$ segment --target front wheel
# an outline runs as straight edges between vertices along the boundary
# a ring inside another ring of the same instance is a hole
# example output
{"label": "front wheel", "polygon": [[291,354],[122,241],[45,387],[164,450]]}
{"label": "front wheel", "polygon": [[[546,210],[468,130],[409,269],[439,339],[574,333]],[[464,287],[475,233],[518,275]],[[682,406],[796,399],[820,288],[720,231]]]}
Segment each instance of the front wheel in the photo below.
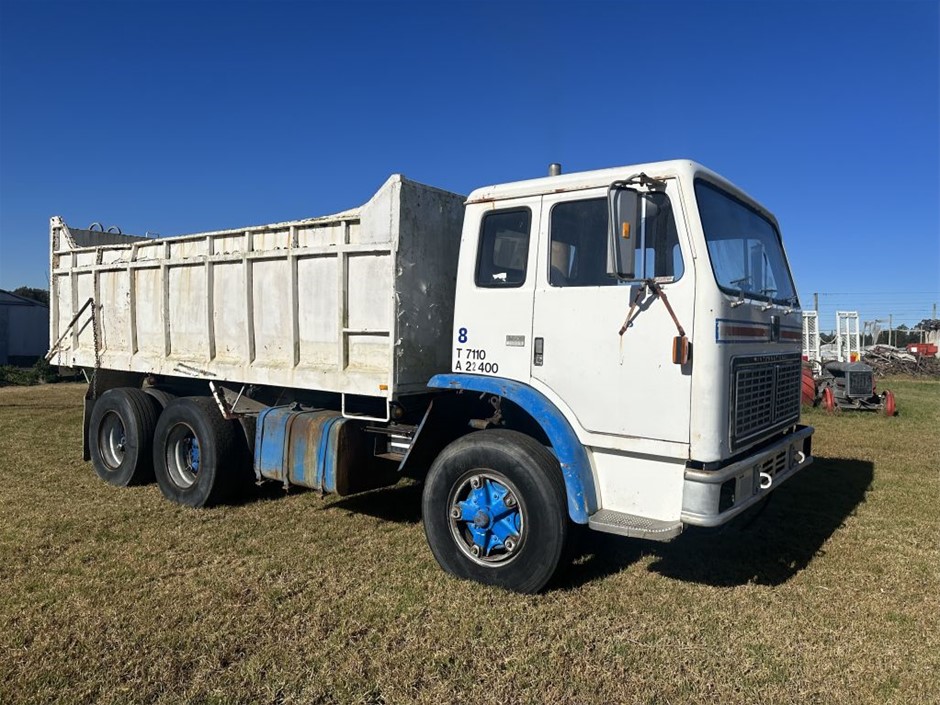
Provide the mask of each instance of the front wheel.
{"label": "front wheel", "polygon": [[569,534],[565,488],[558,462],[548,450],[532,438],[514,431],[489,430],[474,433],[457,440],[444,450],[430,469],[423,492],[422,507],[426,537],[433,554],[443,569],[456,576],[524,593],[533,593],[542,589],[552,577],[562,557]]}

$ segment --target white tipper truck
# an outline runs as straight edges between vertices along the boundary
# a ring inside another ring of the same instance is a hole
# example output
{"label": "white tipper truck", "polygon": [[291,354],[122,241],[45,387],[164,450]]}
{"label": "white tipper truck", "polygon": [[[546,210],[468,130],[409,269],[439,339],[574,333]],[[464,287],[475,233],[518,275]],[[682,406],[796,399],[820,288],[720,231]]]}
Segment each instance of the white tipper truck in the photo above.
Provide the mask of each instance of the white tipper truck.
{"label": "white tipper truck", "polygon": [[777,223],[772,213],[722,177],[691,161],[672,161],[561,175],[486,187],[463,197],[393,175],[363,207],[325,217],[158,239],[69,227],[60,217],[51,218],[51,362],[86,371],[84,454],[102,479],[119,487],[153,480],[170,501],[196,507],[224,501],[239,484],[255,479],[346,494],[393,484],[405,475],[423,481],[422,514],[429,547],[442,567],[454,575],[528,593],[542,589],[556,572],[575,524],[639,539],[668,541],[688,526],[717,526],[742,513],[811,462],[812,427],[801,426],[801,312]]}

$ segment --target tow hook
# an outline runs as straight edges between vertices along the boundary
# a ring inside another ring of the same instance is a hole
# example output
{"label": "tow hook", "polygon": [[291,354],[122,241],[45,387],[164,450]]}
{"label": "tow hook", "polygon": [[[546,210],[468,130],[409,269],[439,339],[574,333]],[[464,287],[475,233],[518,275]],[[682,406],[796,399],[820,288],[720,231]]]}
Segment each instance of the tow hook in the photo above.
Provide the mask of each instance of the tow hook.
{"label": "tow hook", "polygon": [[764,490],[768,489],[772,486],[773,482],[773,476],[765,472],[760,472],[760,488]]}

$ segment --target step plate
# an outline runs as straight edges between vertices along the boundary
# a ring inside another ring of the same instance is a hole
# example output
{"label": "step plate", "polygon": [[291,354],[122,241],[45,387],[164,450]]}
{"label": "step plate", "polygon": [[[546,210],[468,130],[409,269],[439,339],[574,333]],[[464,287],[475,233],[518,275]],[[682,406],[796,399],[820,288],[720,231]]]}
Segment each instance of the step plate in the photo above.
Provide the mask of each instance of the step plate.
{"label": "step plate", "polygon": [[589,517],[589,527],[594,530],[636,538],[664,542],[669,541],[676,537],[682,532],[683,526],[682,522],[675,522],[661,521],[609,510],[602,509]]}

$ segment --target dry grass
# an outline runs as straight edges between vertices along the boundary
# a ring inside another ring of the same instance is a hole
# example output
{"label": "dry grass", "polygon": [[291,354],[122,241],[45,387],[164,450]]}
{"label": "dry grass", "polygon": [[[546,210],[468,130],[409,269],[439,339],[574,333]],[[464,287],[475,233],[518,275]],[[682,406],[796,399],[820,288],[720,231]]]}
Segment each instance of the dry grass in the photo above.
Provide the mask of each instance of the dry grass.
{"label": "dry grass", "polygon": [[333,703],[532,703],[555,702],[600,703],[825,703],[940,702],[940,608],[937,525],[940,409],[940,383],[896,382],[901,417],[807,414],[816,427],[817,464],[782,488],[762,516],[747,529],[715,535],[687,534],[665,546],[588,533],[583,554],[557,587],[543,596],[525,597],[451,579],[438,569],[425,545],[419,518],[419,489],[407,485],[346,500],[322,498],[315,493],[270,494],[242,505],[195,512],[166,503],[155,486],[122,490],[101,483],[80,459],[81,387],[0,388],[0,703]]}

